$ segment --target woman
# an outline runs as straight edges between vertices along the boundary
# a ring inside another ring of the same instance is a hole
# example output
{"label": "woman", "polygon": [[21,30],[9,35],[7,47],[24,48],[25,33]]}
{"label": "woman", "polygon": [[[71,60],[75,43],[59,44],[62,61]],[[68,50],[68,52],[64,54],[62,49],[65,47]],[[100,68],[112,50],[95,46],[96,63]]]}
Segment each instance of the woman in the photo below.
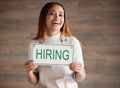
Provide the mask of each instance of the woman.
{"label": "woman", "polygon": [[39,88],[78,88],[77,82],[75,81],[81,81],[85,79],[86,75],[84,67],[84,65],[82,53],[81,47],[79,42],[77,38],[72,35],[69,29],[66,18],[65,10],[63,6],[59,3],[55,2],[49,2],[42,8],[39,19],[38,31],[37,35],[33,40],[31,43],[37,43],[42,42],[40,43],[55,44],[69,44],[74,45],[74,55],[73,62],[68,66],[50,66],[36,65],[33,60],[29,60],[26,62],[25,63],[24,67],[25,67],[28,77],[29,82],[33,84],[34,85],[39,84]]}

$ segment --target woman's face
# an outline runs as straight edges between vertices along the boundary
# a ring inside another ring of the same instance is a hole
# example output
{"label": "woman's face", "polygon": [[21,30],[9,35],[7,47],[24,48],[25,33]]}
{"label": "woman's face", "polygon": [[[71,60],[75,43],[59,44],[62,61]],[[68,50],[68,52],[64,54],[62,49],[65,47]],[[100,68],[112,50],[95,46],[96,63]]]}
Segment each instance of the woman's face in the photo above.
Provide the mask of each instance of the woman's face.
{"label": "woman's face", "polygon": [[64,23],[64,11],[62,7],[58,5],[55,5],[51,7],[48,11],[46,18],[47,31],[47,35],[51,36],[54,35],[58,34],[60,31],[60,30]]}

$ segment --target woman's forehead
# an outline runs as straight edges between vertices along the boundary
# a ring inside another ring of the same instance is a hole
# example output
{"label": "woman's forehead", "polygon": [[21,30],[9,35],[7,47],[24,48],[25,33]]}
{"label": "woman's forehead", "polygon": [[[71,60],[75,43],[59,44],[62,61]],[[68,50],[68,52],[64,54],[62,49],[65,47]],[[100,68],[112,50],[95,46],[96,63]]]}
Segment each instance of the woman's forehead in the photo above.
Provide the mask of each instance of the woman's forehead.
{"label": "woman's forehead", "polygon": [[56,12],[64,13],[64,12],[63,8],[59,5],[54,5],[47,11],[51,12],[58,11]]}

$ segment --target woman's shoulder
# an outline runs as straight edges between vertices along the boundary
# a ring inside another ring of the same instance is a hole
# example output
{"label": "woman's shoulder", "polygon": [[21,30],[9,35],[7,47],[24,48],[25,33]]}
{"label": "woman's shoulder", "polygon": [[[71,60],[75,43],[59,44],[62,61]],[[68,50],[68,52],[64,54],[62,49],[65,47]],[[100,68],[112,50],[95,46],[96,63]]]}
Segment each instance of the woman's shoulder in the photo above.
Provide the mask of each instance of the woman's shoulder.
{"label": "woman's shoulder", "polygon": [[80,41],[74,36],[70,36],[72,37],[67,37],[65,38],[73,42],[76,41]]}
{"label": "woman's shoulder", "polygon": [[66,36],[64,40],[65,40],[69,43],[74,44],[75,43],[79,43],[79,40],[74,36],[68,37]]}

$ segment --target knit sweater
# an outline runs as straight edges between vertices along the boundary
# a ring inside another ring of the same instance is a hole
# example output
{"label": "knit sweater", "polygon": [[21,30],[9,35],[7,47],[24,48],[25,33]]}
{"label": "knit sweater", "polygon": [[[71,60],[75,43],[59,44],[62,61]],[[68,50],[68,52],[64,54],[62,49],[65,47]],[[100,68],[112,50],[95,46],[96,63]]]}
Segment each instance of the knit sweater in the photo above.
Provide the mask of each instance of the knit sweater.
{"label": "knit sweater", "polygon": [[[73,70],[72,72],[69,68],[69,66],[55,66],[51,65],[51,66],[40,65],[38,66],[39,74],[39,82],[38,86],[40,86],[37,88],[78,88],[77,82],[75,80],[73,76]],[[63,45],[65,44],[74,45],[74,51],[73,62],[80,62],[84,67],[83,54],[82,56],[82,51],[79,40],[75,37],[74,36],[70,37],[65,36],[61,36],[60,32],[59,34],[58,34],[54,36],[46,36],[45,42],[43,43],[48,44],[63,44]],[[34,40],[30,43],[29,48],[29,59],[33,59],[31,57],[31,44],[35,43],[39,43],[42,41],[38,40]]]}

